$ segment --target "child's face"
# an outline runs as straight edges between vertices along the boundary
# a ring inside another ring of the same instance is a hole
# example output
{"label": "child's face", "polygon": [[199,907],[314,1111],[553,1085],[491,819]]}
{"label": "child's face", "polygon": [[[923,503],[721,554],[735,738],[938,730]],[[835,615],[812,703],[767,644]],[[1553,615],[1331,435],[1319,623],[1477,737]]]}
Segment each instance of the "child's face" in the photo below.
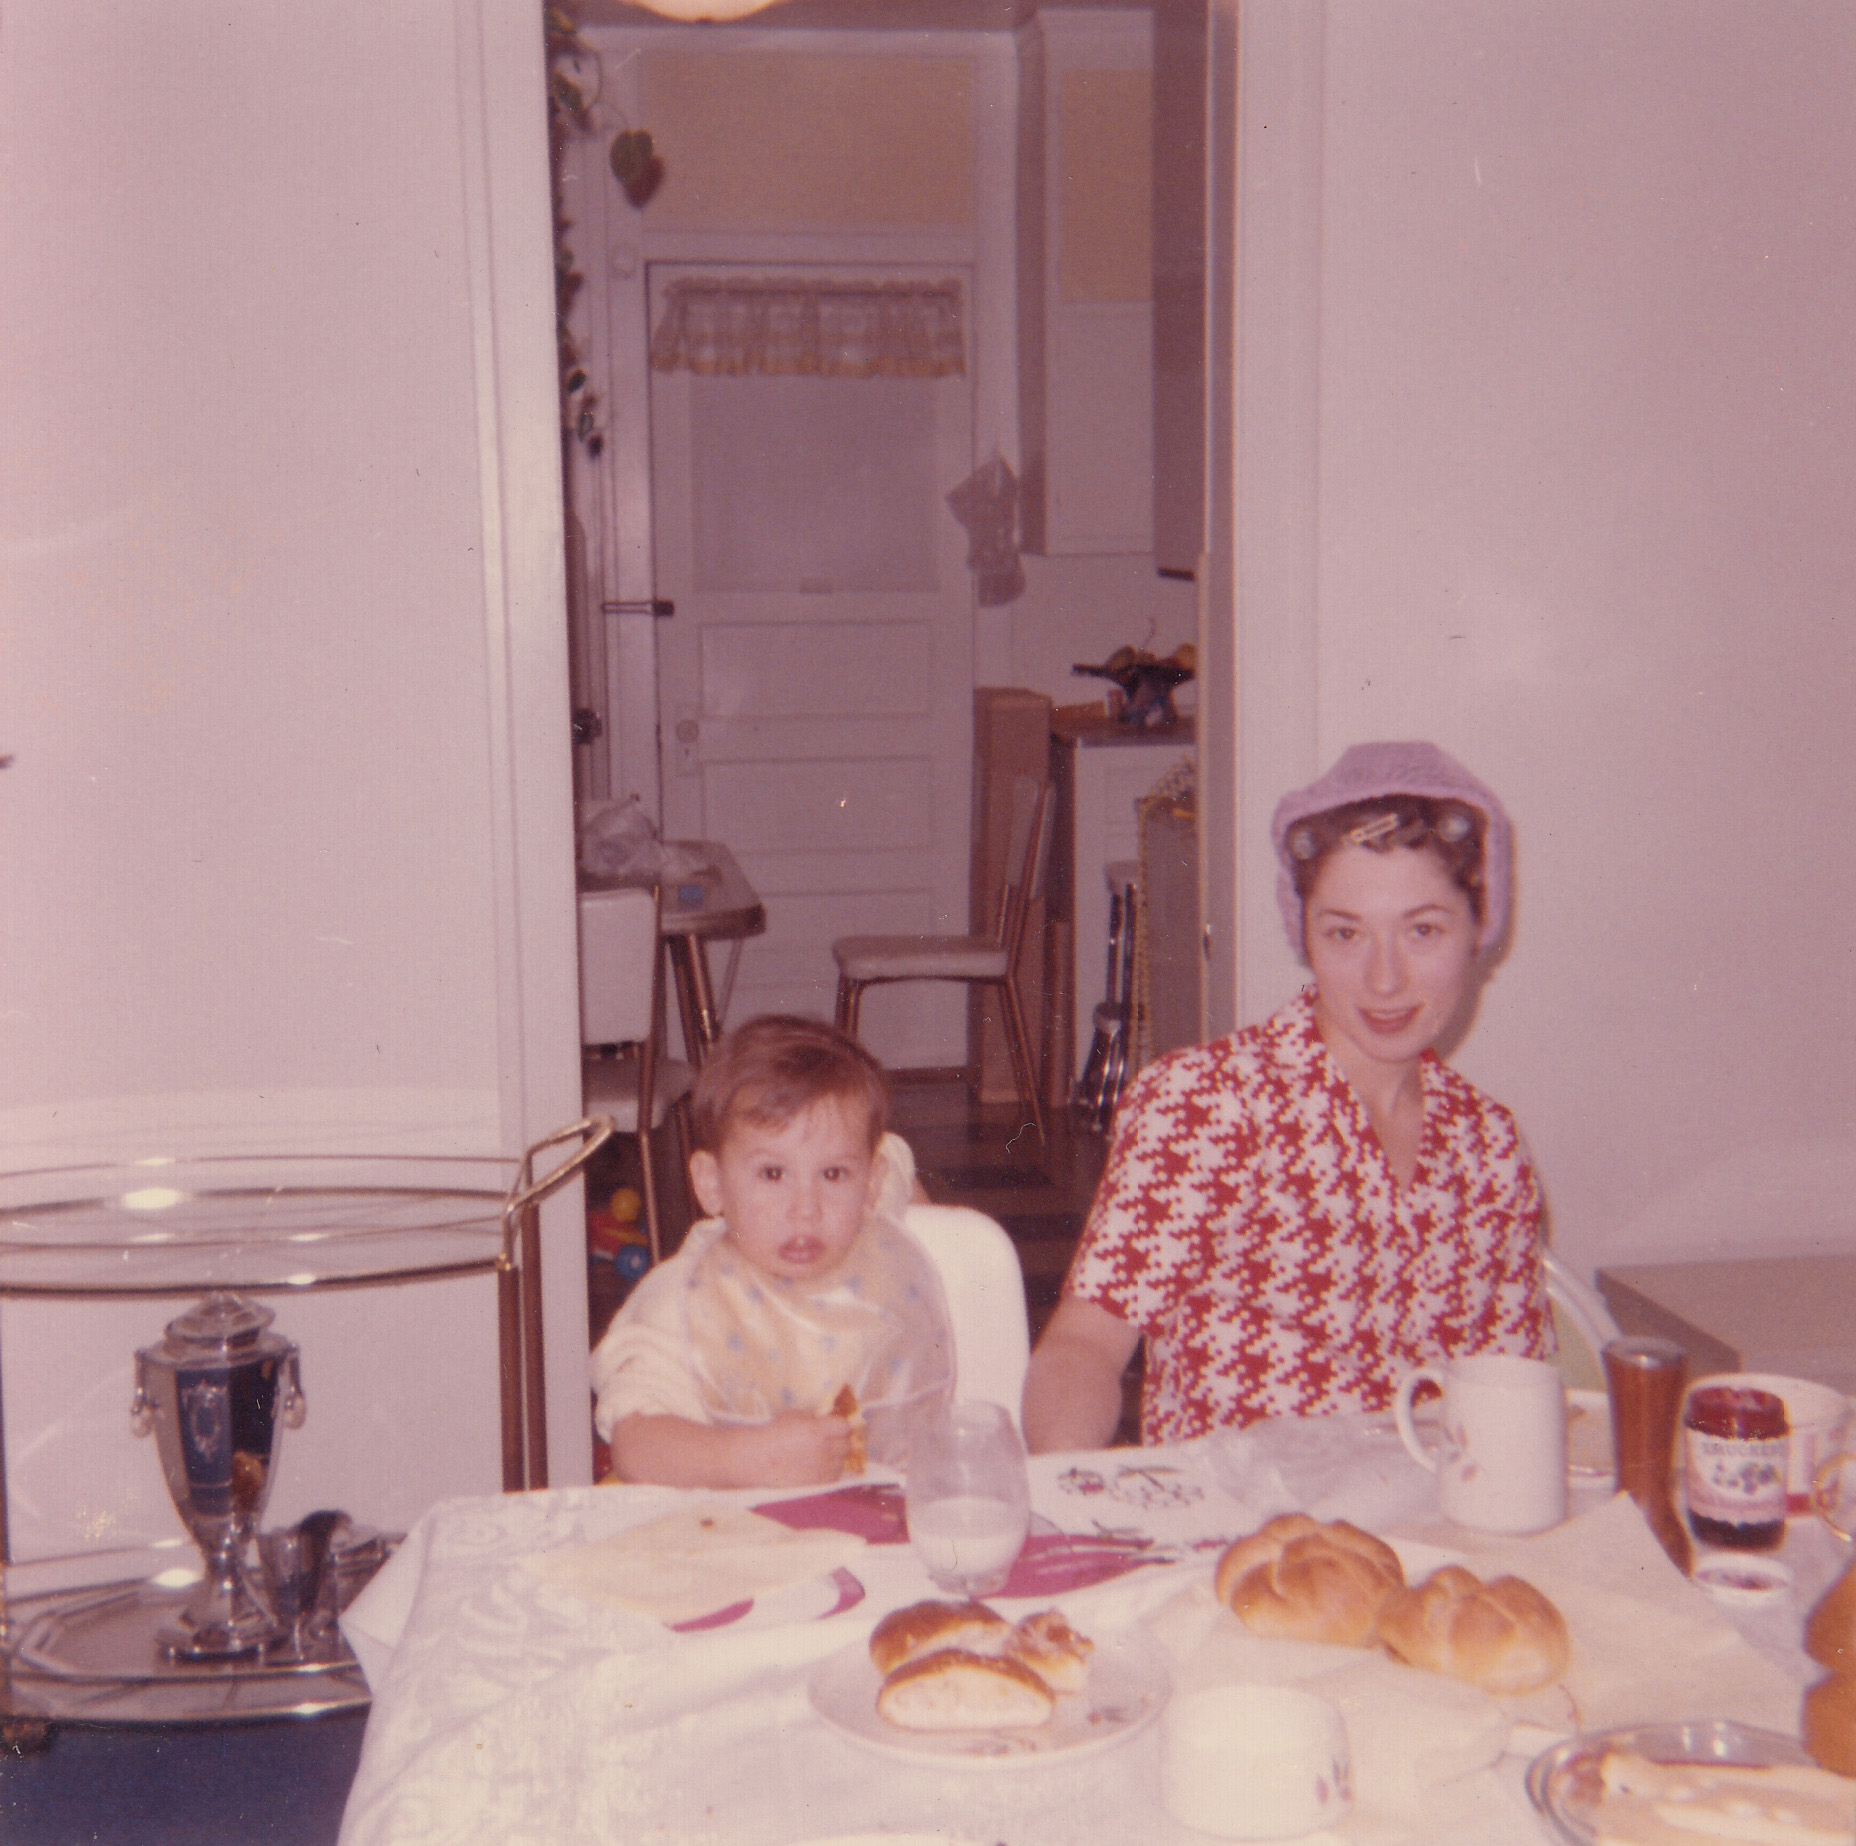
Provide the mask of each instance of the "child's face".
{"label": "child's face", "polygon": [[742,1122],[728,1127],[718,1154],[700,1150],[691,1159],[691,1180],[704,1213],[724,1218],[729,1234],[743,1256],[757,1269],[780,1278],[812,1280],[828,1275],[844,1259],[858,1235],[875,1194],[877,1178],[867,1122],[861,1110],[839,1098],[825,1097],[782,1126]]}

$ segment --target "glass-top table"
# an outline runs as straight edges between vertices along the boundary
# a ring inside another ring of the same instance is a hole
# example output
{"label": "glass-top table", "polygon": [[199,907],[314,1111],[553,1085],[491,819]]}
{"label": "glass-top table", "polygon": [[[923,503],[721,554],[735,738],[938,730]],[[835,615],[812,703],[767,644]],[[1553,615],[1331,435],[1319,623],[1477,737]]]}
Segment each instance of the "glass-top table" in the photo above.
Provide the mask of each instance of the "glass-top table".
{"label": "glass-top table", "polygon": [[[509,1490],[547,1484],[537,1206],[584,1166],[614,1132],[610,1118],[595,1116],[554,1132],[516,1158],[377,1155],[169,1159],[0,1173],[0,1298],[80,1298],[309,1291],[493,1274],[496,1278],[504,1485]],[[34,1580],[46,1572],[9,1565],[5,1455],[0,1457],[0,1720],[92,1717],[151,1722],[335,1708],[366,1695],[346,1655],[288,1670],[231,1663],[206,1667],[154,1663],[149,1640],[178,1594],[155,1577],[38,1591]],[[537,1176],[538,1155],[570,1145],[558,1166]]]}

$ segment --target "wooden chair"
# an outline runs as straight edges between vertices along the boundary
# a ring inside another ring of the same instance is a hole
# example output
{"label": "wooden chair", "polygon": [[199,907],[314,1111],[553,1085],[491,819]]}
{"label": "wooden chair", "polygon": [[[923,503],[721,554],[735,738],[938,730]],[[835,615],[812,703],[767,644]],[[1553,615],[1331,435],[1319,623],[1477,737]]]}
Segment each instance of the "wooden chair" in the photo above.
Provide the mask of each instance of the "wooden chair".
{"label": "wooden chair", "polygon": [[1043,1108],[1015,972],[1031,912],[1040,893],[1048,852],[1050,787],[1029,775],[1014,777],[1012,823],[1006,860],[1007,878],[999,896],[994,933],[986,936],[914,935],[840,937],[832,946],[839,971],[835,1020],[840,1029],[856,1037],[863,989],[873,985],[922,980],[952,981],[996,990],[1018,1090],[1042,1141],[1047,1139]]}
{"label": "wooden chair", "polygon": [[663,1229],[652,1138],[674,1111],[680,1157],[688,1167],[688,1134],[684,1102],[697,1074],[691,1064],[659,1056],[664,1019],[663,958],[659,926],[659,894],[654,888],[617,888],[582,892],[579,900],[581,1009],[584,1111],[611,1117],[618,1132],[636,1137],[639,1147],[646,1228],[653,1263],[664,1255]]}

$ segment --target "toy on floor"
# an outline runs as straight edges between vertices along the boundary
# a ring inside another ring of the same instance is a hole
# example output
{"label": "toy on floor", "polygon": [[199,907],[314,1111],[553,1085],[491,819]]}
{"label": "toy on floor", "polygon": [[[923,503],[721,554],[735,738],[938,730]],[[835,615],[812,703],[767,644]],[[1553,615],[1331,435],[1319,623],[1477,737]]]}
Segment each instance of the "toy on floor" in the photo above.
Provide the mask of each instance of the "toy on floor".
{"label": "toy on floor", "polygon": [[618,1186],[604,1206],[587,1212],[587,1232],[589,1255],[596,1260],[610,1260],[621,1279],[635,1283],[650,1267],[649,1238],[641,1222],[642,1200],[635,1188]]}

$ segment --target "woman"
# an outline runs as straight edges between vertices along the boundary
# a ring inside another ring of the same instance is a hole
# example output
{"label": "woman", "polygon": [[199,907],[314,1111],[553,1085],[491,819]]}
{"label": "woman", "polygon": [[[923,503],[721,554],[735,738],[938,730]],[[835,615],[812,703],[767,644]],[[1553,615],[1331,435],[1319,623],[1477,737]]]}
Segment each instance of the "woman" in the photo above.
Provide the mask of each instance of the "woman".
{"label": "woman", "polygon": [[1383,1409],[1409,1368],[1471,1351],[1550,1356],[1555,1349],[1540,1267],[1541,1194],[1512,1116],[1439,1061],[1432,1048],[1466,1009],[1507,925],[1510,879],[1510,823],[1491,791],[1429,743],[1356,745],[1318,782],[1283,799],[1273,821],[1284,921],[1314,983],[1266,1024],[1162,1058],[1131,1083],[1117,1118],[1109,1160],[1059,1303],[1033,1358],[1023,1405],[1026,1436],[1033,1450],[1101,1447],[1121,1416],[1121,1377],[1139,1339],[1148,1339],[1142,1441],[1175,1441],[1276,1415]]}

